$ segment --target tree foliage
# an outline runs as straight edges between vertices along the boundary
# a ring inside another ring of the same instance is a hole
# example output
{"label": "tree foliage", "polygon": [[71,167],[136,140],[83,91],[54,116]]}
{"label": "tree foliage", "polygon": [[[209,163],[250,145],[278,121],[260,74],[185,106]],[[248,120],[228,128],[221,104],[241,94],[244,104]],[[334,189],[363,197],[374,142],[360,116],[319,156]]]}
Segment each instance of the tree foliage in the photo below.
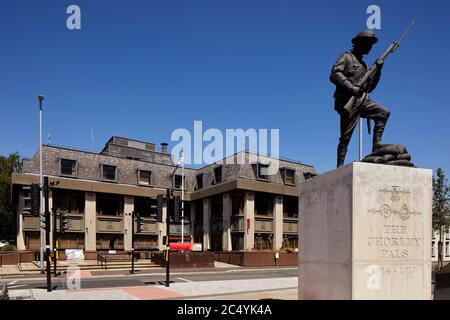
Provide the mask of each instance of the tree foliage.
{"label": "tree foliage", "polygon": [[433,204],[432,208],[433,214],[433,230],[439,234],[439,239],[442,240],[445,232],[447,231],[450,225],[450,187],[447,182],[444,172],[441,168],[437,168],[436,175],[433,179]]}
{"label": "tree foliage", "polygon": [[13,203],[12,204],[11,185],[11,177],[13,172],[20,172],[22,168],[22,159],[18,152],[10,154],[8,157],[0,155],[0,240],[15,243],[16,235],[16,216]]}

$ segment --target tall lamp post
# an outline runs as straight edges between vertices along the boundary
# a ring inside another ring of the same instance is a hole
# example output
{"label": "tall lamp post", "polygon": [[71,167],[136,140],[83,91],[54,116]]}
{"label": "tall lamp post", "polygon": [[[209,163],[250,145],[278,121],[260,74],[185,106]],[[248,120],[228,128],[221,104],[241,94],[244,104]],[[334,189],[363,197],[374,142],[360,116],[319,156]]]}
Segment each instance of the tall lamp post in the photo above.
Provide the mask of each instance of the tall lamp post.
{"label": "tall lamp post", "polygon": [[[39,106],[40,128],[40,145],[39,149],[40,157],[40,199],[41,197],[40,206],[40,215],[44,212],[43,205],[44,207],[43,194],[43,157],[42,150],[43,140],[43,136],[42,113],[43,113],[42,106],[42,101],[44,100],[44,96],[40,95],[38,96]],[[44,273],[44,263],[43,236],[43,230],[42,225],[41,218],[39,218],[40,240],[40,267],[41,273]]]}
{"label": "tall lamp post", "polygon": [[182,224],[181,233],[181,242],[184,243],[184,189],[185,185],[184,172],[184,151],[182,151],[181,157],[180,162],[181,160],[182,172],[182,185],[181,204],[181,220]]}

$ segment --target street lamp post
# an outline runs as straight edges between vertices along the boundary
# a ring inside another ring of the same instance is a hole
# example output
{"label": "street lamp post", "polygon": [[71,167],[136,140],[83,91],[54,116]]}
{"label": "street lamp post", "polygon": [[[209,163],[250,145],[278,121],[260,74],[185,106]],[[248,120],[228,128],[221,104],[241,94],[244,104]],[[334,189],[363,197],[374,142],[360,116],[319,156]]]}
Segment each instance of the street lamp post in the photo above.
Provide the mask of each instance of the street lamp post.
{"label": "street lamp post", "polygon": [[[40,95],[38,96],[39,104],[40,129],[40,145],[39,149],[40,157],[40,199],[41,197],[40,205],[41,203],[40,210],[40,215],[44,212],[43,205],[44,207],[43,194],[43,157],[42,150],[43,140],[43,136],[42,113],[43,113],[42,106],[42,101],[44,100],[44,96]],[[40,232],[40,267],[41,273],[44,273],[44,263],[43,261],[44,259],[43,254],[44,256],[43,245],[43,231],[41,219],[40,220],[39,226]]]}
{"label": "street lamp post", "polygon": [[181,221],[182,225],[181,232],[181,242],[184,243],[184,186],[185,188],[184,183],[184,151],[182,151],[181,157],[182,175],[182,185],[181,204]]}

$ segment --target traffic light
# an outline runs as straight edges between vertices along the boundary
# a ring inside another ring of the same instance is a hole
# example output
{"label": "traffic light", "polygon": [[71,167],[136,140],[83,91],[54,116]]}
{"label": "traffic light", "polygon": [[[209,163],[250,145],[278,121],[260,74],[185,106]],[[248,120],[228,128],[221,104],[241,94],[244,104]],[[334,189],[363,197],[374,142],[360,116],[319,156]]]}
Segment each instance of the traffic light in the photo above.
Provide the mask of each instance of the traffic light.
{"label": "traffic light", "polygon": [[142,218],[138,213],[136,216],[137,229],[137,233],[139,233],[143,232],[144,222]]}
{"label": "traffic light", "polygon": [[174,223],[179,223],[180,221],[180,217],[181,207],[180,209],[181,204],[181,200],[180,196],[175,196],[174,199]]}
{"label": "traffic light", "polygon": [[167,240],[169,240],[168,236],[163,236],[163,245],[168,246],[169,245],[169,241]]}
{"label": "traffic light", "polygon": [[[41,225],[44,230],[47,230],[47,222],[45,213],[41,213],[39,216],[38,214],[40,222]],[[50,227],[49,225],[48,227]]]}
{"label": "traffic light", "polygon": [[30,187],[30,211],[33,216],[38,217],[39,217],[40,211],[40,188],[38,184],[32,184]]}
{"label": "traffic light", "polygon": [[60,233],[65,233],[69,228],[68,223],[69,225],[69,220],[68,215],[66,215],[62,212],[61,211],[59,215],[60,223]]}
{"label": "traffic light", "polygon": [[163,218],[162,220],[163,213],[162,215],[163,207],[163,202],[164,200],[162,195],[158,195],[157,198],[157,220],[158,222],[162,222]]}

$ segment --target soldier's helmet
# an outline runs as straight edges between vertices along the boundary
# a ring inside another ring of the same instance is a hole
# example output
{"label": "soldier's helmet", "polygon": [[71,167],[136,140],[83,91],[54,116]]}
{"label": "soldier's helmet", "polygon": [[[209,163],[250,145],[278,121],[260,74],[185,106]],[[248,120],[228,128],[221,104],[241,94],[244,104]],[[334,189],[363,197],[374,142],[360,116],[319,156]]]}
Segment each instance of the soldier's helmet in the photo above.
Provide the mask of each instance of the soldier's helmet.
{"label": "soldier's helmet", "polygon": [[374,44],[378,42],[378,39],[375,34],[372,30],[364,30],[360,32],[352,39],[352,43],[354,44],[358,42],[359,40],[363,39],[367,39],[369,40]]}

